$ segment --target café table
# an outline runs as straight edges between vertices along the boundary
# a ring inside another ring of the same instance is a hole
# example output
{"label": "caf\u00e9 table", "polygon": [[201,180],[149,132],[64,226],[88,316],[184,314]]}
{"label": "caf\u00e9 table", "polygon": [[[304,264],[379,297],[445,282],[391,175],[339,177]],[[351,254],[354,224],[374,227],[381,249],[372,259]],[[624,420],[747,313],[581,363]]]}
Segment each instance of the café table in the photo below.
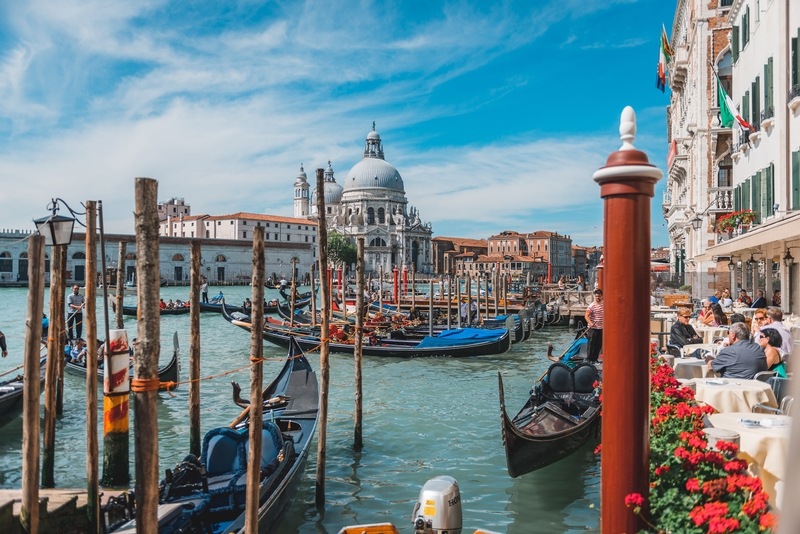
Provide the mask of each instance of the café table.
{"label": "caf\u00e9 table", "polygon": [[777,408],[778,404],[769,383],[760,381],[734,378],[698,378],[693,380],[696,384],[696,392],[695,397],[697,401],[710,406],[720,413],[749,412],[754,405],[759,404]]}
{"label": "caf\u00e9 table", "polygon": [[[753,469],[762,481],[766,492],[770,497],[770,503],[780,509],[782,502],[783,481],[789,453],[789,444],[791,429],[791,416],[762,413],[745,412],[720,413],[712,414],[709,419],[714,427],[734,431],[740,435],[740,445],[739,458],[751,464],[755,463],[759,469]],[[763,426],[748,422],[757,422],[771,426]]]}
{"label": "caf\u00e9 table", "polygon": [[689,379],[713,377],[717,376],[713,370],[709,369],[705,360],[690,357],[688,358],[676,358],[674,361],[674,376],[678,379]]}
{"label": "caf\u00e9 table", "polygon": [[713,343],[715,339],[727,337],[729,332],[728,328],[724,327],[697,326],[695,329],[698,335],[702,336],[705,344],[709,344]]}

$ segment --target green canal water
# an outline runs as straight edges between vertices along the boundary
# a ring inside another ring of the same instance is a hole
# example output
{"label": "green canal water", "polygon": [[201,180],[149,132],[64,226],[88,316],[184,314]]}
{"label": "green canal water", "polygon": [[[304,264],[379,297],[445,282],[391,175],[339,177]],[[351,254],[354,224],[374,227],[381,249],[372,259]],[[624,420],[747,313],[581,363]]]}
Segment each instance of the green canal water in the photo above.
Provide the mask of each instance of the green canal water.
{"label": "green canal water", "polygon": [[[571,457],[542,470],[513,480],[507,473],[500,429],[497,372],[503,374],[508,409],[514,413],[525,402],[530,387],[549,365],[545,355],[547,340],[562,351],[573,337],[567,328],[549,328],[533,334],[532,339],[502,355],[463,359],[364,359],[364,450],[353,451],[354,371],[352,357],[332,354],[325,511],[320,515],[314,504],[316,443],[315,439],[299,493],[279,533],[336,533],[345,525],[392,522],[404,533],[414,532],[409,518],[420,489],[430,477],[450,475],[458,481],[462,495],[465,533],[481,528],[511,534],[597,531],[599,515],[599,463],[590,444]],[[81,487],[85,485],[85,381],[66,374],[64,390],[64,415],[56,424],[55,479],[58,487]],[[250,334],[227,323],[219,314],[201,313],[201,377],[247,365]],[[172,397],[162,392],[159,399],[159,448],[161,473],[186,455],[189,442],[188,389],[183,385]],[[231,400],[230,380],[237,380],[246,392],[249,374],[245,371],[201,383],[202,432],[227,424],[241,411]],[[27,290],[0,288],[0,330],[6,334],[10,355],[0,362],[0,373],[22,363]],[[21,487],[21,417],[0,429],[0,488]],[[166,316],[161,320],[162,364],[170,357],[173,333],[177,331],[181,347],[182,379],[188,378],[189,316]],[[264,356],[275,359],[264,364],[265,382],[278,373],[285,350],[265,343]],[[250,294],[250,287],[223,287],[228,302],[238,304]],[[188,287],[162,287],[162,298],[188,300]],[[136,337],[136,319],[124,319],[130,338]],[[102,459],[102,402],[98,416]],[[311,354],[310,361],[318,369],[318,354]],[[267,298],[277,297],[277,291],[266,290]],[[134,304],[135,297],[126,295],[126,304]],[[221,288],[211,287],[211,296]]]}

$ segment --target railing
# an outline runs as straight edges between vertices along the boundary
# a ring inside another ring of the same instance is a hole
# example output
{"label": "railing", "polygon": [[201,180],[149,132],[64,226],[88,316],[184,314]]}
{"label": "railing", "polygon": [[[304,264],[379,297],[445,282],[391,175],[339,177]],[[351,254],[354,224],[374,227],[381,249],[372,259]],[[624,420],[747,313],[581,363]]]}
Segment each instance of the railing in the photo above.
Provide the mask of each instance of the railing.
{"label": "railing", "polygon": [[710,206],[709,211],[714,212],[727,212],[733,210],[733,187],[714,187],[709,189],[709,196],[713,198]]}
{"label": "railing", "polygon": [[740,136],[736,138],[737,139],[733,141],[732,146],[732,153],[734,154],[740,151],[742,146],[747,144],[747,141],[741,133],[740,132]]}
{"label": "railing", "polygon": [[733,2],[733,0],[720,0],[718,6],[719,7],[728,7],[732,6]]}
{"label": "railing", "polygon": [[789,101],[793,100],[795,98],[800,97],[800,84],[795,84],[797,85],[793,85],[789,93]]}
{"label": "railing", "polygon": [[764,109],[761,113],[761,122],[763,122],[774,117],[775,113],[774,106],[769,106],[768,108]]}
{"label": "railing", "polygon": [[753,130],[753,132],[759,132],[760,130],[760,121],[758,120],[753,120],[751,124],[751,126]]}

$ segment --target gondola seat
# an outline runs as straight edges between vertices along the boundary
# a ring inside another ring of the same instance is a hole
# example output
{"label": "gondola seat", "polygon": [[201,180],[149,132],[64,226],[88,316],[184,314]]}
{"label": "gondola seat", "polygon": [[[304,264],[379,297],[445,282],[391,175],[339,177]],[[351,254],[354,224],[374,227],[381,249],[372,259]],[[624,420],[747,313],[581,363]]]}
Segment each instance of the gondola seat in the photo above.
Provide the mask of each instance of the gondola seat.
{"label": "gondola seat", "polygon": [[[205,464],[208,477],[209,494],[211,495],[210,510],[214,513],[230,511],[234,512],[244,508],[245,496],[249,433],[248,429],[236,430],[224,427],[209,431],[204,438],[200,461]],[[283,445],[283,440],[279,429],[276,424],[265,420],[262,432],[261,470],[268,468],[273,469]]]}
{"label": "gondola seat", "polygon": [[595,402],[594,383],[600,378],[595,366],[590,363],[582,363],[573,368],[561,363],[556,363],[551,366],[543,383],[542,393],[547,400],[560,402],[563,406],[575,408],[581,411]]}

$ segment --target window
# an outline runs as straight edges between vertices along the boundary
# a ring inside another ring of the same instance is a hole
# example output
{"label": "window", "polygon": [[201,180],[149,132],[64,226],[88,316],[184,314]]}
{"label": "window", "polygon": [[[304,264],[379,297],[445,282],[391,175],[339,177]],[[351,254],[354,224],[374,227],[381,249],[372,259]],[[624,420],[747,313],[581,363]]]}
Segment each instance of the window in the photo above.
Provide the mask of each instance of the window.
{"label": "window", "polygon": [[13,261],[9,252],[2,252],[0,255],[0,272],[13,272]]}
{"label": "window", "polygon": [[370,207],[367,211],[367,224],[375,224],[375,213],[374,208]]}
{"label": "window", "polygon": [[773,84],[773,58],[770,57],[764,67],[764,120],[774,117],[774,107]]}
{"label": "window", "polygon": [[247,238],[247,233],[245,230],[243,233],[243,237],[242,235],[243,238]]}
{"label": "window", "polygon": [[289,241],[290,241],[290,234],[287,234],[286,236],[286,240]]}
{"label": "window", "polygon": [[305,226],[305,230],[309,230],[309,227],[307,226]]}
{"label": "window", "polygon": [[172,261],[185,261],[185,259],[183,255],[179,254],[175,254],[172,258]]}
{"label": "window", "polygon": [[86,257],[84,252],[77,252],[73,254],[72,259],[77,260],[86,259]]}
{"label": "window", "polygon": [[271,239],[269,237],[269,233],[265,233],[265,239],[267,240]]}
{"label": "window", "polygon": [[216,256],[215,261],[218,262],[226,262],[227,260],[225,256],[221,254],[220,254]]}
{"label": "window", "polygon": [[206,238],[210,238],[210,231],[208,230],[206,230]]}
{"label": "window", "polygon": [[300,225],[298,225],[297,229],[300,230],[302,229]]}
{"label": "window", "polygon": [[305,241],[306,243],[309,242],[308,235],[305,236]]}
{"label": "window", "polygon": [[378,213],[378,221],[380,224],[384,224],[385,222],[385,212],[384,208],[379,208]]}
{"label": "window", "polygon": [[718,187],[732,187],[732,168],[733,164],[730,155],[726,155],[719,163],[718,178]]}
{"label": "window", "polygon": [[126,260],[135,260],[136,258],[136,254],[134,253],[128,253],[125,257]]}
{"label": "window", "polygon": [[276,232],[274,235],[274,239],[277,240],[279,239],[279,236]]}
{"label": "window", "polygon": [[243,221],[242,223],[243,225],[247,225],[247,221]]}
{"label": "window", "polygon": [[332,213],[332,209],[331,207],[327,207],[327,213],[330,214]]}
{"label": "window", "polygon": [[316,236],[312,236],[312,242],[315,242]]}
{"label": "window", "polygon": [[221,221],[218,221],[218,225],[221,225]]}
{"label": "window", "polygon": [[233,219],[232,221],[231,219],[230,224],[233,225],[234,223]]}
{"label": "window", "polygon": [[287,229],[290,229],[291,227],[288,223],[286,226]]}
{"label": "window", "polygon": [[384,239],[380,238],[375,238],[371,240],[369,245],[375,247],[385,247],[386,243]]}
{"label": "window", "polygon": [[256,223],[258,228],[259,227],[261,226],[261,223],[259,222]]}

